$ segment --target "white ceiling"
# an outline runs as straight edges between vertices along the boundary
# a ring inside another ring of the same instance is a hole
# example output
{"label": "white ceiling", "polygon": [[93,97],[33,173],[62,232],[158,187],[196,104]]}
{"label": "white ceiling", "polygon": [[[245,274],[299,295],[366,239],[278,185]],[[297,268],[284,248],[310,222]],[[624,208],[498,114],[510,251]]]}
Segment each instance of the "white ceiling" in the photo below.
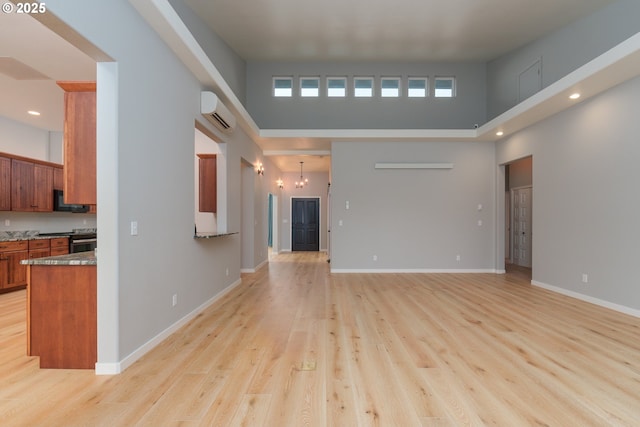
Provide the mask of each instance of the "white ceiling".
{"label": "white ceiling", "polygon": [[[377,0],[213,0],[183,0],[191,7],[245,60],[286,61],[482,61],[494,58],[609,4],[614,0],[399,0],[392,2]],[[96,80],[96,62],[28,15],[2,13],[0,19],[0,115],[44,129],[61,131],[63,122],[63,92],[55,85],[55,80]],[[330,156],[326,155],[330,139],[316,135],[302,138],[265,138],[262,134],[256,141],[264,148],[266,139],[270,141],[271,158],[282,171],[299,171],[299,161],[305,161],[305,171],[329,170]],[[23,80],[8,76],[3,72],[2,57],[14,59],[32,68],[48,78]],[[297,148],[307,150],[304,156],[283,155],[293,140]],[[31,108],[42,112],[41,117],[33,117],[26,114]]]}
{"label": "white ceiling", "polygon": [[[28,14],[8,13],[0,13],[0,115],[39,128],[52,131],[63,131],[63,91],[55,83],[59,80],[77,80],[96,81],[96,62],[84,54]],[[16,65],[21,63],[40,73],[41,77],[28,75],[25,70],[18,70],[18,76],[13,71]],[[41,116],[37,117],[26,114],[28,110],[40,111]]]}
{"label": "white ceiling", "polygon": [[242,57],[248,60],[285,61],[361,61],[484,61],[492,59],[593,12],[614,0],[338,0],[184,0],[202,18]]}

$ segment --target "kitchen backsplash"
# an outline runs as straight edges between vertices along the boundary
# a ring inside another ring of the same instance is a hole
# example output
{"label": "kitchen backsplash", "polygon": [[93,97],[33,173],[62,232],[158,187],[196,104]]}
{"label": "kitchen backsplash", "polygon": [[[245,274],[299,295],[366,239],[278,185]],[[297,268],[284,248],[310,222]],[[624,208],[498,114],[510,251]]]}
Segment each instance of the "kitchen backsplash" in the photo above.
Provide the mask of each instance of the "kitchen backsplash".
{"label": "kitchen backsplash", "polygon": [[0,213],[0,233],[5,232],[37,231],[42,232],[62,232],[71,231],[75,229],[81,229],[96,228],[96,214],[55,212],[39,213],[31,213],[4,211]]}

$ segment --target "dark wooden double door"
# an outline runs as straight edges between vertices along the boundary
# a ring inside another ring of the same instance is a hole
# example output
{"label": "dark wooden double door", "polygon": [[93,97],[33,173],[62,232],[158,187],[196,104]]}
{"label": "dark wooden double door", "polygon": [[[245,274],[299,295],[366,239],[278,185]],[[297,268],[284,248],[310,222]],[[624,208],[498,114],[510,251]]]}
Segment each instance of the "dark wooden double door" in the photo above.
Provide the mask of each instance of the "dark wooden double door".
{"label": "dark wooden double door", "polygon": [[292,198],[292,251],[319,251],[319,232],[320,226],[319,217],[320,207],[319,209],[320,198]]}

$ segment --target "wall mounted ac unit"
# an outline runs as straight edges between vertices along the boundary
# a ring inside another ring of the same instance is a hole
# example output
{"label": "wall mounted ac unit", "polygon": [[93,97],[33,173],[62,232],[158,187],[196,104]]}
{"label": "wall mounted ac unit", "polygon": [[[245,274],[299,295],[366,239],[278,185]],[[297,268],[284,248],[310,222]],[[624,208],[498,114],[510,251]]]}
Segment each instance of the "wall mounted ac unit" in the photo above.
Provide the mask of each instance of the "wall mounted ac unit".
{"label": "wall mounted ac unit", "polygon": [[214,92],[204,91],[201,94],[201,112],[209,121],[222,130],[229,133],[233,131],[236,125],[236,118],[220,100]]}

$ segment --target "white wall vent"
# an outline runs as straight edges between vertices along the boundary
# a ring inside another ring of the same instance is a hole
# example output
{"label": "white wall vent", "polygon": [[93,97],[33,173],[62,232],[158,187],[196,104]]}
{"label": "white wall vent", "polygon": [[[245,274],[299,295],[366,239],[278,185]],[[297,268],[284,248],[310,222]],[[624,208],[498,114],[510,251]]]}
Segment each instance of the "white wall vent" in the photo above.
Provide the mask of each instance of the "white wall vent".
{"label": "white wall vent", "polygon": [[236,123],[236,118],[220,100],[214,92],[204,91],[201,94],[201,112],[209,121],[222,130],[229,133],[235,129]]}

